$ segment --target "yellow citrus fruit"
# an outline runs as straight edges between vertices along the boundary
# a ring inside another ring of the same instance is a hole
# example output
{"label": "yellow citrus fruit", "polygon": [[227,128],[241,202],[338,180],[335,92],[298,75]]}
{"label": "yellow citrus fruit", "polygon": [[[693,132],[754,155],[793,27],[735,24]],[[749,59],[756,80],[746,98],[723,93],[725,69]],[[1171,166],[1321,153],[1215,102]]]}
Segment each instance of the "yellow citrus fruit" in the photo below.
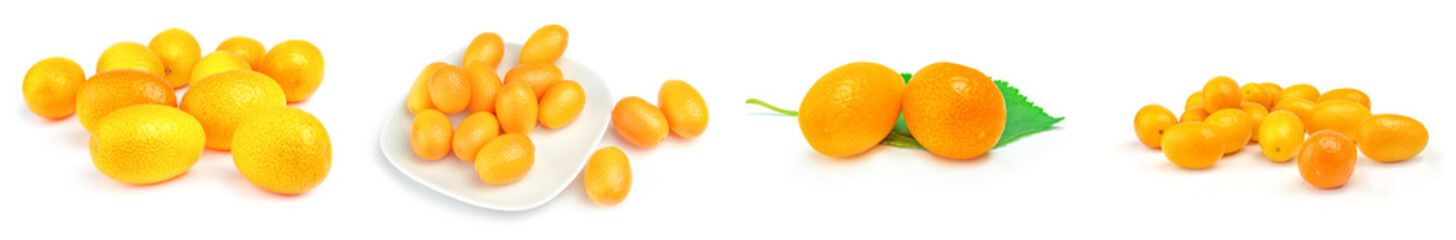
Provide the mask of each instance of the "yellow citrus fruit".
{"label": "yellow citrus fruit", "polygon": [[1252,133],[1252,121],[1248,114],[1239,109],[1226,109],[1213,113],[1203,122],[1207,123],[1216,130],[1224,141],[1225,145],[1223,149],[1225,154],[1237,152],[1243,149],[1248,143]]}
{"label": "yellow citrus fruit", "polygon": [[1247,83],[1240,88],[1243,101],[1257,104],[1265,108],[1265,109],[1272,108],[1274,103],[1273,100],[1274,96],[1270,95],[1264,86],[1254,83]]}
{"label": "yellow citrus fruit", "polygon": [[168,76],[165,70],[165,65],[159,57],[148,47],[139,43],[133,42],[126,41],[116,43],[107,48],[99,58],[96,71],[99,73],[110,70],[127,69],[131,69],[138,70],[156,75],[160,77]]}
{"label": "yellow citrus fruit", "polygon": [[462,160],[467,161],[476,161],[476,155],[484,144],[498,136],[500,132],[499,122],[493,114],[486,112],[474,112],[464,119],[455,130],[453,136],[452,147],[457,156]]}
{"label": "yellow citrus fruit", "polygon": [[1262,151],[1267,158],[1276,162],[1284,162],[1293,158],[1304,141],[1305,135],[1305,131],[1304,126],[1298,116],[1291,112],[1280,110],[1268,114],[1258,128],[1258,134],[1260,139],[1259,144]]}
{"label": "yellow citrus fruit", "polygon": [[490,32],[486,32],[478,35],[474,38],[468,46],[462,60],[462,66],[478,65],[494,69],[498,67],[504,53],[504,44],[502,39],[498,34]]}
{"label": "yellow citrus fruit", "polygon": [[33,65],[27,72],[22,84],[23,95],[26,104],[30,111],[38,116],[51,119],[61,119],[71,115],[76,109],[77,93],[83,85],[86,79],[84,71],[78,63],[63,57],[52,57],[40,61]]}
{"label": "yellow citrus fruit", "polygon": [[301,40],[288,40],[276,45],[264,55],[259,71],[275,79],[284,90],[290,103],[303,101],[310,97],[319,87],[324,77],[325,62],[321,52],[311,43]]}
{"label": "yellow citrus fruit", "polygon": [[190,82],[192,68],[201,55],[200,51],[200,47],[196,39],[189,32],[176,28],[172,28],[163,31],[152,38],[147,46],[156,54],[163,63],[165,67],[164,71],[165,77],[174,88],[179,88],[186,85]]}
{"label": "yellow citrus fruit", "polygon": [[999,89],[990,78],[973,68],[949,62],[940,62],[926,66],[915,73],[905,89],[902,107],[908,129],[918,142],[930,152],[941,157],[956,159],[968,159],[981,156],[995,146],[1003,131],[1006,123],[1006,112],[1004,100]]}
{"label": "yellow citrus fruit", "polygon": [[229,150],[235,130],[241,121],[257,111],[276,106],[286,106],[286,99],[282,90],[274,80],[262,74],[249,70],[234,70],[212,75],[197,83],[192,85],[182,98],[179,105],[180,109],[196,117],[206,131],[207,147],[220,150]]}
{"label": "yellow citrus fruit", "polygon": [[452,124],[448,116],[434,109],[426,109],[416,114],[412,123],[410,140],[413,151],[420,157],[427,160],[437,160],[444,157],[450,152],[452,145]]}
{"label": "yellow citrus fruit", "polygon": [[101,72],[93,76],[85,82],[77,93],[76,100],[76,114],[81,124],[89,131],[94,131],[99,120],[114,110],[133,105],[154,104],[176,107],[177,101],[175,93],[169,83],[157,75],[141,71],[126,69]]}
{"label": "yellow citrus fruit", "polygon": [[487,112],[494,113],[495,107],[496,94],[502,86],[502,81],[493,68],[488,66],[483,63],[472,63],[463,66],[462,70],[464,71],[466,78],[469,82],[471,95],[467,109],[473,112]]}
{"label": "yellow citrus fruit", "polygon": [[1178,123],[1178,120],[1171,111],[1157,104],[1149,104],[1140,109],[1135,115],[1134,124],[1134,129],[1140,142],[1149,147],[1160,149],[1163,135],[1169,127]]}
{"label": "yellow citrus fruit", "polygon": [[1185,110],[1189,109],[1196,106],[1203,106],[1203,94],[1201,90],[1190,95],[1185,102]]}
{"label": "yellow citrus fruit", "polygon": [[250,70],[251,68],[244,58],[230,51],[215,51],[199,59],[191,72],[190,80],[192,84],[196,84],[200,81],[207,77],[218,73],[237,70]]}
{"label": "yellow citrus fruit", "polygon": [[1198,122],[1180,123],[1172,126],[1164,133],[1161,145],[1165,157],[1175,164],[1185,168],[1194,169],[1204,169],[1212,166],[1223,156],[1225,143],[1214,127],[1206,123]]}
{"label": "yellow citrus fruit", "polygon": [[517,181],[525,175],[534,165],[535,146],[527,136],[519,133],[507,133],[485,143],[476,155],[475,168],[481,180],[489,184],[500,185]]}
{"label": "yellow citrus fruit", "polygon": [[1266,109],[1272,109],[1274,105],[1278,103],[1281,99],[1279,99],[1279,95],[1282,93],[1283,87],[1279,86],[1278,84],[1266,82],[1267,83],[1261,83],[1260,86],[1264,87],[1266,91],[1269,95],[1271,100],[1271,105],[1266,107]]}
{"label": "yellow citrus fruit", "polygon": [[254,71],[260,71],[261,63],[266,51],[265,46],[256,40],[248,37],[236,36],[227,39],[219,44],[215,51],[228,51],[243,57]]}
{"label": "yellow citrus fruit", "polygon": [[682,138],[693,138],[699,136],[704,132],[709,122],[709,111],[704,99],[694,87],[681,80],[670,80],[663,83],[659,90],[658,101],[660,109],[667,119],[670,130]]}
{"label": "yellow citrus fruit", "polygon": [[806,94],[799,108],[798,120],[801,131],[809,145],[819,153],[832,157],[849,157],[866,151],[876,145],[890,133],[899,118],[905,84],[899,73],[881,64],[866,62],[855,62],[838,67],[819,78]]}
{"label": "yellow citrus fruit", "polygon": [[1391,114],[1378,114],[1361,121],[1357,128],[1358,148],[1364,155],[1374,160],[1382,162],[1397,162],[1409,159],[1419,154],[1427,145],[1429,136],[1426,128],[1421,122],[1406,116]]}
{"label": "yellow citrus fruit", "polygon": [[193,117],[175,108],[158,105],[136,105],[117,110],[106,116],[92,133],[89,149],[93,163],[99,171],[108,177],[121,182],[132,184],[150,184],[169,180],[184,173],[199,160],[205,140],[203,127]]}
{"label": "yellow citrus fruit", "polygon": [[1326,189],[1340,187],[1347,183],[1354,170],[1357,150],[1354,142],[1344,135],[1332,130],[1322,130],[1314,133],[1302,144],[1297,157],[1297,164],[1303,179],[1313,186]]}
{"label": "yellow citrus fruit", "polygon": [[587,194],[595,203],[605,206],[615,206],[624,200],[630,191],[632,182],[632,175],[629,160],[625,153],[616,147],[606,147],[593,152],[585,169],[583,181]]}
{"label": "yellow citrus fruit", "polygon": [[1245,102],[1241,107],[1242,111],[1249,115],[1251,122],[1251,134],[1250,141],[1259,141],[1258,134],[1261,123],[1269,112],[1261,105],[1249,102]]}
{"label": "yellow citrus fruit", "polygon": [[412,85],[409,93],[407,97],[406,106],[411,113],[417,114],[421,111],[427,109],[435,109],[435,108],[429,93],[429,84],[434,75],[435,71],[448,64],[441,62],[433,62],[425,67],[419,74]]}
{"label": "yellow citrus fruit", "polygon": [[529,84],[524,82],[514,82],[505,84],[497,94],[496,105],[495,110],[500,122],[502,130],[507,133],[517,133],[529,135],[535,128],[539,114],[537,98]]}
{"label": "yellow citrus fruit", "polygon": [[1279,94],[1283,91],[1283,87],[1274,83],[1267,82],[1259,84],[1264,87],[1269,94],[1273,100],[1273,102],[1277,103]]}
{"label": "yellow citrus fruit", "polygon": [[1242,96],[1239,85],[1231,78],[1224,76],[1218,76],[1208,81],[1202,90],[1204,107],[1210,112],[1217,112],[1224,109],[1239,108],[1242,102]]}
{"label": "yellow citrus fruit", "polygon": [[245,178],[260,188],[279,194],[292,195],[306,192],[318,186],[327,176],[331,168],[332,150],[330,137],[322,123],[311,114],[299,109],[287,106],[274,106],[257,112],[243,121],[235,133],[232,152],[235,165]]}
{"label": "yellow citrus fruit", "polygon": [[1310,127],[1311,122],[1309,113],[1314,109],[1316,105],[1312,100],[1308,100],[1301,97],[1292,97],[1287,99],[1283,99],[1270,111],[1288,111],[1295,114],[1303,123],[1307,129]]}
{"label": "yellow citrus fruit", "polygon": [[560,128],[573,121],[583,109],[585,101],[585,94],[583,89],[577,82],[569,80],[565,80],[556,83],[550,88],[540,98],[538,118],[542,125],[552,129]]}
{"label": "yellow citrus fruit", "polygon": [[1350,88],[1342,88],[1331,90],[1320,95],[1315,101],[1317,103],[1321,103],[1336,100],[1347,100],[1358,103],[1369,109],[1371,106],[1370,98],[1362,91]]}
{"label": "yellow citrus fruit", "polygon": [[519,63],[523,64],[536,63],[553,63],[563,55],[568,43],[568,32],[560,25],[553,24],[544,26],[533,33],[523,46],[519,59]]}
{"label": "yellow citrus fruit", "polygon": [[563,80],[563,73],[558,67],[550,63],[534,63],[528,64],[524,63],[514,67],[507,72],[504,78],[504,83],[521,82],[529,84],[537,96],[541,96],[551,85],[559,81]]}
{"label": "yellow citrus fruit", "polygon": [[1281,101],[1293,98],[1299,98],[1311,101],[1316,101],[1320,95],[1320,92],[1313,86],[1306,84],[1295,84],[1297,85],[1292,85],[1282,90],[1276,98]]}
{"label": "yellow citrus fruit", "polygon": [[1180,123],[1189,122],[1201,122],[1205,120],[1209,115],[1205,108],[1201,106],[1194,106],[1194,107],[1186,109],[1184,113],[1180,115],[1179,120]]}
{"label": "yellow citrus fruit", "polygon": [[660,109],[647,102],[642,98],[633,96],[621,99],[615,106],[612,113],[612,124],[620,136],[636,146],[647,148],[654,147],[665,139],[669,132],[669,124]]}
{"label": "yellow citrus fruit", "polygon": [[1353,101],[1343,100],[1333,100],[1317,104],[1315,108],[1310,111],[1309,129],[1311,132],[1323,130],[1335,130],[1346,136],[1355,136],[1360,122],[1366,118],[1372,116],[1371,112],[1362,105]]}
{"label": "yellow citrus fruit", "polygon": [[449,114],[457,113],[464,110],[469,106],[471,98],[471,87],[470,82],[463,69],[456,66],[447,64],[436,69],[429,82],[428,87],[429,96],[434,107],[444,113]]}

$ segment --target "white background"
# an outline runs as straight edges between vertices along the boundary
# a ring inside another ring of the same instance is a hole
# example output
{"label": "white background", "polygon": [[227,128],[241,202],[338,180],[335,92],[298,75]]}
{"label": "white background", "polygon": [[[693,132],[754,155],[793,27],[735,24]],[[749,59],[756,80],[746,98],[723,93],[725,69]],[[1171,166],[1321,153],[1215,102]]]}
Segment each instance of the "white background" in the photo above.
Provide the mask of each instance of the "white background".
{"label": "white background", "polygon": [[[5,156],[0,171],[0,239],[93,237],[156,238],[335,237],[453,237],[505,239],[582,237],[633,238],[946,238],[1131,237],[1135,238],[1316,237],[1450,238],[1455,194],[1446,155],[1450,154],[1450,82],[1456,79],[1456,8],[1448,1],[1380,1],[1370,4],[1265,1],[1200,3],[1144,2],[851,2],[829,1],[628,2],[606,1],[571,2],[519,1],[427,2],[175,1],[7,1],[0,9],[0,79],[8,79],[11,90],[1,91]],[[673,137],[655,149],[630,148],[609,133],[602,144],[623,146],[632,161],[635,185],[624,203],[615,207],[594,206],[577,183],[542,208],[515,214],[481,209],[445,197],[409,180],[383,160],[377,140],[386,108],[397,106],[420,68],[465,45],[479,32],[498,32],[506,41],[523,42],[535,28],[555,22],[572,33],[567,55],[592,67],[607,80],[615,100],[629,95],[653,99],[662,80],[687,79],[707,98],[713,117],[704,136],[689,140]],[[175,26],[192,32],[206,53],[228,36],[250,36],[270,46],[287,39],[306,39],[324,52],[328,72],[317,95],[297,106],[318,116],[334,141],[333,168],[325,183],[296,198],[273,195],[251,185],[235,170],[227,153],[208,150],[189,173],[163,184],[137,187],[113,181],[94,170],[86,150],[87,134],[73,118],[51,122],[27,112],[18,87],[32,63],[53,55],[73,58],[91,75],[100,52],[116,41],[146,42],[156,33]],[[1369,92],[1376,113],[1401,113],[1423,121],[1433,136],[1424,154],[1403,164],[1377,164],[1362,156],[1350,185],[1338,190],[1314,190],[1301,180],[1294,164],[1267,162],[1254,145],[1204,171],[1183,170],[1137,142],[1131,128],[1133,112],[1149,102],[1180,110],[1187,95],[1218,74],[1244,82],[1311,83],[1323,90],[1351,86]],[[1010,82],[1054,115],[1069,117],[1056,130],[1026,138],[974,161],[947,161],[919,151],[881,147],[849,160],[818,156],[801,138],[796,121],[741,102],[752,96],[793,109],[815,79],[835,67],[854,61],[875,61],[907,73],[936,61],[959,62]]]}

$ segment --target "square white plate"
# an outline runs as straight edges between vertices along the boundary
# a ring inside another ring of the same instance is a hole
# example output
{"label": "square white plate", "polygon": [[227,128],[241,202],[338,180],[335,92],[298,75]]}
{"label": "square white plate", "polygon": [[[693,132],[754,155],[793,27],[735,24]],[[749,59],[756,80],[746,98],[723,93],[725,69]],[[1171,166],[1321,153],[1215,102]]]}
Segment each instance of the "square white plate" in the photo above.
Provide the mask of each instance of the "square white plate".
{"label": "square white plate", "polygon": [[[535,163],[529,172],[516,182],[499,186],[487,184],[480,180],[472,162],[461,161],[453,152],[448,156],[439,160],[425,160],[414,154],[409,137],[414,115],[410,113],[404,105],[404,98],[400,98],[400,104],[390,111],[390,115],[381,130],[380,143],[384,155],[393,166],[410,178],[431,189],[461,201],[484,208],[506,211],[521,211],[538,207],[557,196],[570,184],[581,171],[604,134],[609,121],[611,105],[609,92],[602,79],[587,67],[566,57],[561,57],[555,64],[563,71],[564,79],[577,81],[583,87],[586,97],[585,106],[577,118],[562,128],[551,129],[538,125],[529,137],[536,147]],[[522,44],[507,43],[504,56],[496,73],[502,76],[516,63]],[[464,53],[464,48],[443,58],[442,62],[459,65]],[[449,116],[456,127],[470,112],[464,111]]]}

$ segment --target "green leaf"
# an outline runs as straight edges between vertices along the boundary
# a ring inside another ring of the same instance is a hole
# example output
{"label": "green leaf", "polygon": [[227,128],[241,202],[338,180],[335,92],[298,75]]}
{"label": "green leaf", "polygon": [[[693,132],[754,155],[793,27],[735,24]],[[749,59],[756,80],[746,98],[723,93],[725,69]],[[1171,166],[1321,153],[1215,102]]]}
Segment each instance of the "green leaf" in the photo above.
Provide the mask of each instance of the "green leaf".
{"label": "green leaf", "polygon": [[924,149],[924,147],[919,144],[908,132],[893,131],[885,137],[879,144],[902,148],[917,149]]}
{"label": "green leaf", "polygon": [[1001,137],[995,147],[1000,147],[1015,141],[1021,138],[1052,129],[1055,124],[1061,122],[1066,117],[1053,117],[1046,113],[1041,107],[1037,106],[1025,96],[1021,94],[1019,89],[1010,86],[1008,82],[997,80],[993,80],[1000,90],[1007,106],[1007,121]]}

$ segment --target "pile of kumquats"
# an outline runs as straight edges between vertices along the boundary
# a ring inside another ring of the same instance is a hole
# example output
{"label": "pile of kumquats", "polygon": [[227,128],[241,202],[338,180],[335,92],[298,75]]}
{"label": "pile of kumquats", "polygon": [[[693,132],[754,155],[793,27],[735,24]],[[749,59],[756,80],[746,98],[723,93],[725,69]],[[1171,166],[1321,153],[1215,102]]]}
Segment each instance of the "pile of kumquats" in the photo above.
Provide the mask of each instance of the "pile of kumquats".
{"label": "pile of kumquats", "polygon": [[[28,108],[38,116],[55,120],[65,119],[74,114],[89,134],[89,150],[92,162],[100,173],[116,181],[136,185],[159,184],[181,176],[198,162],[205,148],[231,152],[232,159],[241,174],[258,187],[278,194],[295,195],[310,191],[325,179],[331,167],[331,143],[322,123],[310,113],[287,105],[308,100],[320,86],[324,76],[324,56],[312,43],[302,40],[285,40],[268,49],[259,41],[246,37],[231,37],[219,43],[213,52],[204,55],[197,39],[185,30],[173,28],[158,33],[146,44],[128,41],[114,43],[101,52],[93,75],[88,78],[79,64],[65,57],[52,57],[37,62],[26,74],[22,88]],[[179,98],[178,90],[187,89]]]}
{"label": "pile of kumquats", "polygon": [[1179,117],[1163,106],[1151,104],[1139,109],[1133,121],[1138,140],[1148,147],[1159,148],[1170,161],[1184,168],[1203,169],[1211,167],[1224,156],[1238,152],[1256,141],[1266,158],[1276,162],[1284,162],[1294,159],[1304,180],[1315,187],[1329,189],[1344,186],[1353,174],[1358,152],[1375,161],[1385,163],[1401,162],[1414,157],[1424,150],[1428,140],[1428,131],[1422,123],[1404,115],[1371,113],[1371,100],[1364,92],[1350,88],[1333,89],[1322,93],[1313,86],[1299,83],[1285,88],[1273,83],[1248,83],[1240,86],[1232,78],[1220,76],[1208,81],[1201,90],[1188,97],[1183,113]]}
{"label": "pile of kumquats", "polygon": [[[510,184],[522,178],[535,164],[536,147],[529,136],[538,124],[555,130],[570,123],[582,112],[586,100],[585,91],[576,81],[564,79],[563,70],[555,64],[567,47],[568,33],[561,25],[548,25],[537,30],[523,45],[518,63],[503,76],[497,76],[495,69],[500,65],[505,46],[499,34],[488,32],[477,35],[468,46],[460,66],[439,62],[430,63],[417,77],[406,100],[407,109],[415,115],[411,129],[410,142],[416,155],[427,160],[442,159],[453,151],[460,160],[474,162],[475,170],[482,181],[494,185]],[[637,97],[628,97],[619,102],[613,112],[612,120],[619,134],[633,144],[649,148],[664,140],[669,129],[685,137],[693,137],[702,132],[707,122],[707,109],[697,91],[681,80],[664,82],[659,102],[664,106],[660,109]],[[605,147],[594,152],[588,161],[583,179],[586,192],[594,202],[603,205],[616,205],[625,199],[631,187],[631,171],[627,156],[618,147]],[[456,127],[447,115],[468,111],[469,115]]]}

